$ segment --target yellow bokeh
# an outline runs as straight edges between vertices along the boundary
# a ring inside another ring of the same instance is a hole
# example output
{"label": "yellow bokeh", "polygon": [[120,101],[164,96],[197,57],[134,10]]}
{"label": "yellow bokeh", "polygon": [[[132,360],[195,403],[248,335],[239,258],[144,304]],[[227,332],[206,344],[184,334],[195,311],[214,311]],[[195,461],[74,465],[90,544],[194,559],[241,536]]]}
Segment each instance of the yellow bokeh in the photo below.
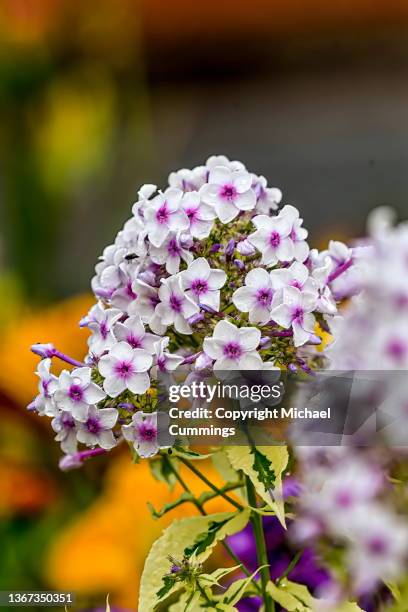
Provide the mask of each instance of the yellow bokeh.
{"label": "yellow bokeh", "polygon": [[[74,590],[80,596],[102,595],[111,594],[111,602],[135,611],[139,584],[145,558],[153,542],[173,519],[196,514],[198,510],[191,504],[185,504],[158,520],[152,518],[146,503],[151,502],[156,509],[177,498],[182,491],[178,484],[171,493],[165,484],[154,479],[146,460],[132,465],[128,452],[112,463],[107,475],[102,495],[87,511],[80,516],[61,533],[53,544],[49,554],[47,566],[47,578],[53,588]],[[181,471],[183,478],[196,496],[205,490],[205,485],[185,468]],[[216,512],[234,509],[226,501],[217,497],[206,505],[207,512]],[[222,485],[221,481],[210,462],[200,462],[200,468],[215,484]]]}
{"label": "yellow bokeh", "polygon": [[[37,342],[51,342],[59,349],[77,359],[82,359],[87,352],[87,332],[79,327],[78,322],[95,301],[91,296],[86,295],[71,299],[54,306],[36,312],[24,314],[19,313],[2,332],[2,341],[0,345],[0,389],[15,401],[23,405],[29,403],[37,392],[38,380],[34,373],[38,363],[39,357],[30,352],[30,346]],[[53,370],[56,374],[65,366],[62,362],[54,359]]]}

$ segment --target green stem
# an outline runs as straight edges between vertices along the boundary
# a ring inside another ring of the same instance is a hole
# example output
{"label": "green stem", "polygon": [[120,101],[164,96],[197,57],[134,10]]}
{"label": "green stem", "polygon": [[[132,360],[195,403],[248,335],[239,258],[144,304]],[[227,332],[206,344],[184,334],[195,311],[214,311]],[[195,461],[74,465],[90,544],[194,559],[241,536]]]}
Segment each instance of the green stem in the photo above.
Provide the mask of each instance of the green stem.
{"label": "green stem", "polygon": [[[203,507],[202,503],[194,496],[191,490],[188,486],[184,481],[173,464],[170,458],[165,455],[162,456],[178,481],[185,491],[192,496],[192,501],[202,515],[206,517],[207,513]],[[241,566],[242,571],[244,572],[247,577],[251,576],[251,572],[244,564],[225,541],[222,541],[221,543],[225,550],[235,563]],[[253,582],[256,588],[260,591],[258,583],[253,579]]]}
{"label": "green stem", "polygon": [[238,502],[229,496],[215,485],[203,474],[188,460],[182,457],[179,457],[179,460],[185,465],[199,478],[209,487],[219,495],[239,510],[243,510],[243,506]]}
{"label": "green stem", "polygon": [[303,553],[303,550],[299,551],[298,551],[291,561],[286,569],[282,574],[276,581],[277,585],[278,584],[288,576],[291,571],[292,571],[299,561]]}
{"label": "green stem", "polygon": [[[254,511],[251,515],[251,521],[253,528],[256,546],[258,565],[262,568],[260,569],[262,591],[264,602],[264,608],[265,612],[273,612],[275,608],[274,602],[269,596],[267,592],[267,585],[270,580],[270,576],[268,560],[262,521],[262,517]],[[246,476],[246,486],[249,506],[256,507],[257,503],[255,488],[248,476]]]}

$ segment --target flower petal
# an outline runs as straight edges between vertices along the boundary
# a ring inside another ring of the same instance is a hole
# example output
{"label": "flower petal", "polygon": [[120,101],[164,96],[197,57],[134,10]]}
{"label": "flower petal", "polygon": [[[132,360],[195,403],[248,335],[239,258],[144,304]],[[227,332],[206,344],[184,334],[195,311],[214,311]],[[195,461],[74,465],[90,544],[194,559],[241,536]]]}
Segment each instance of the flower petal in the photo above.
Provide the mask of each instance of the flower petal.
{"label": "flower petal", "polygon": [[131,376],[127,381],[127,386],[132,393],[139,394],[143,394],[149,389],[150,385],[150,380],[149,376],[146,372],[136,373]]}
{"label": "flower petal", "polygon": [[239,342],[242,348],[246,351],[252,351],[258,347],[261,338],[261,334],[260,330],[254,327],[245,327],[238,330],[239,336]]}

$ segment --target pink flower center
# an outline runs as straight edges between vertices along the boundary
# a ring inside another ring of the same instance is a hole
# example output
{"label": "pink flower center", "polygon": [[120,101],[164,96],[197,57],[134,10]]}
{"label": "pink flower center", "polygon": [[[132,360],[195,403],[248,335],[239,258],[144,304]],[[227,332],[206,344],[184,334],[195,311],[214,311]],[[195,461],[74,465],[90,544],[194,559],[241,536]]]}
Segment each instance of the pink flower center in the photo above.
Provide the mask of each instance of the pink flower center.
{"label": "pink flower center", "polygon": [[262,288],[257,291],[256,295],[256,299],[260,306],[267,307],[271,306],[272,298],[272,292],[271,290],[266,288]]}
{"label": "pink flower center", "polygon": [[64,413],[61,418],[61,424],[64,428],[69,429],[73,429],[75,426],[75,422],[71,414],[67,413]]}
{"label": "pink flower center", "polygon": [[115,370],[118,376],[124,379],[126,379],[130,377],[134,372],[134,368],[132,362],[122,361],[116,364]]}
{"label": "pink flower center", "polygon": [[103,339],[105,340],[107,337],[109,332],[109,328],[106,320],[105,320],[101,322],[99,326],[100,333]]}
{"label": "pink flower center", "polygon": [[96,418],[90,417],[86,422],[86,428],[88,432],[94,434],[98,434],[101,430],[101,426],[99,420]]}
{"label": "pink flower center", "polygon": [[190,221],[190,223],[194,223],[197,219],[198,213],[198,208],[189,208],[185,210],[185,212]]}
{"label": "pink flower center", "polygon": [[277,248],[279,245],[281,241],[281,237],[279,233],[277,231],[273,231],[270,235],[269,240],[270,245],[275,248]]}
{"label": "pink flower center", "polygon": [[297,323],[301,323],[303,322],[303,318],[304,312],[302,308],[298,307],[294,309],[293,316],[293,320],[299,322]]}
{"label": "pink flower center", "polygon": [[159,224],[165,224],[168,222],[169,218],[170,215],[167,207],[167,203],[166,202],[157,210],[156,215],[156,219]]}
{"label": "pink flower center", "polygon": [[192,282],[191,287],[191,289],[193,293],[197,296],[207,292],[208,290],[208,282],[204,279],[196,279]]}
{"label": "pink flower center", "polygon": [[353,498],[350,492],[344,490],[337,493],[335,500],[336,504],[342,508],[348,508],[352,505],[353,499]]}
{"label": "pink flower center", "polygon": [[138,429],[139,439],[140,437],[143,441],[150,442],[155,441],[157,436],[157,430],[153,423],[149,422],[146,422],[139,425]]}
{"label": "pink flower center", "polygon": [[406,345],[397,339],[389,341],[386,351],[388,355],[396,361],[402,361],[406,355],[407,349]]}
{"label": "pink flower center", "polygon": [[181,251],[180,247],[175,239],[171,239],[168,244],[168,245],[167,249],[170,256],[175,257],[179,255]]}
{"label": "pink flower center", "polygon": [[180,297],[175,294],[171,294],[170,296],[169,303],[172,310],[178,313],[180,313],[181,312],[182,300]]}
{"label": "pink flower center", "polygon": [[79,402],[82,400],[83,396],[83,391],[81,387],[81,386],[75,384],[71,386],[69,390],[69,396],[71,400],[75,402]]}
{"label": "pink flower center", "polygon": [[240,345],[236,342],[230,342],[226,344],[225,343],[223,350],[224,355],[229,359],[238,359],[241,357],[242,353],[242,349]]}
{"label": "pink flower center", "polygon": [[375,536],[370,540],[368,541],[368,545],[367,547],[370,553],[377,556],[383,556],[387,551],[388,545],[387,547],[387,542],[380,536]]}
{"label": "pink flower center", "polygon": [[226,184],[221,187],[220,192],[220,197],[228,201],[231,201],[235,199],[237,195],[237,193],[236,189],[233,184]]}
{"label": "pink flower center", "polygon": [[132,333],[130,333],[126,338],[126,340],[131,347],[132,345],[132,348],[141,348],[142,346],[142,338],[136,336]]}

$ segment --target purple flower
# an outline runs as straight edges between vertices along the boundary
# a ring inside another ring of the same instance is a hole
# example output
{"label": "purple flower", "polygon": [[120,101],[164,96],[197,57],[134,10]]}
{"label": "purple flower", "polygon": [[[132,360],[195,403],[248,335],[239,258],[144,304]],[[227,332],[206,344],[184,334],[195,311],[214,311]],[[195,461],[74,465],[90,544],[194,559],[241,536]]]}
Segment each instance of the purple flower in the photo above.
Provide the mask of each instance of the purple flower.
{"label": "purple flower", "polygon": [[153,246],[160,247],[166,239],[170,232],[174,232],[187,230],[190,224],[187,215],[180,207],[183,194],[181,190],[174,188],[168,188],[165,192],[158,195],[149,202],[149,206],[145,211],[146,228],[148,233],[149,240]]}
{"label": "purple flower", "polygon": [[202,304],[208,306],[217,312],[220,307],[220,290],[225,283],[227,276],[223,270],[211,269],[206,259],[201,257],[197,259],[190,264],[187,270],[183,271],[180,275],[183,288],[186,290],[186,295],[198,304]]}
{"label": "purple flower", "polygon": [[60,375],[58,381],[58,388],[54,394],[54,399],[56,404],[60,409],[71,413],[76,420],[83,421],[86,417],[89,405],[97,404],[106,397],[106,393],[96,384],[91,381],[91,369],[88,367],[74,368],[71,372],[63,370]]}
{"label": "purple flower", "polygon": [[248,327],[238,328],[230,322],[224,320],[217,323],[214,329],[212,338],[205,338],[203,345],[204,352],[210,357],[215,360],[214,367],[215,370],[261,369],[262,365],[262,361],[256,350],[259,344],[261,336],[261,332],[257,329],[253,327]]}
{"label": "purple flower", "polygon": [[111,408],[98,409],[94,406],[89,406],[84,421],[79,424],[77,435],[77,440],[89,446],[94,446],[98,445],[105,450],[109,450],[116,445],[116,440],[111,429],[115,426],[118,416],[117,409]]}
{"label": "purple flower", "polygon": [[252,179],[250,174],[244,170],[232,170],[225,166],[216,166],[210,170],[208,184],[202,186],[199,193],[203,201],[208,204],[214,205],[216,213],[222,223],[229,223],[238,215],[241,210],[252,210],[256,204],[256,197],[255,193],[251,188]]}
{"label": "purple flower", "polygon": [[150,379],[147,372],[153,361],[152,357],[146,350],[138,348],[134,349],[126,342],[120,341],[109,352],[100,359],[99,364],[99,371],[105,378],[103,385],[105,391],[111,397],[117,397],[121,393],[127,389],[136,394],[142,394],[146,392],[150,385]]}
{"label": "purple flower", "polygon": [[271,318],[271,311],[275,292],[273,286],[271,275],[264,268],[254,268],[245,276],[245,286],[237,289],[233,294],[232,301],[238,310],[249,313],[249,321],[254,324],[258,323],[263,324],[267,323]]}

